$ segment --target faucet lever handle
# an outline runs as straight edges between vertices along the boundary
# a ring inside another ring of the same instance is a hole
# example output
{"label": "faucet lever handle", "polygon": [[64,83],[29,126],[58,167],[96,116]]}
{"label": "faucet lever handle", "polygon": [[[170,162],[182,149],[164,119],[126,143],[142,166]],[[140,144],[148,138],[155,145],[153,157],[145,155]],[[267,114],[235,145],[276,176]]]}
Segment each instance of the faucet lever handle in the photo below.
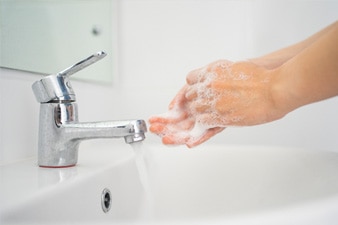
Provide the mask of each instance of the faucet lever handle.
{"label": "faucet lever handle", "polygon": [[62,71],[56,74],[47,76],[35,82],[32,86],[33,91],[38,102],[43,103],[54,101],[75,101],[75,94],[68,79],[70,75],[75,73],[96,62],[106,56],[105,52],[101,51],[94,54],[85,59]]}
{"label": "faucet lever handle", "polygon": [[77,63],[73,65],[58,73],[57,75],[61,76],[65,76],[68,77],[73,74],[81,70],[94,63],[103,58],[108,54],[104,53],[106,52],[100,51]]}

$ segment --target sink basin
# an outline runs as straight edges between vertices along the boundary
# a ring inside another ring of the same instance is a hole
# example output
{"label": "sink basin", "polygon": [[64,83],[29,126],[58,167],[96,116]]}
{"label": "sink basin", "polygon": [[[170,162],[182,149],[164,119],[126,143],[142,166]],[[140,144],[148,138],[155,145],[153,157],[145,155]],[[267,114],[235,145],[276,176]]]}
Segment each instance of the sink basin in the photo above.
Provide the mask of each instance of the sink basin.
{"label": "sink basin", "polygon": [[338,154],[333,152],[313,151],[294,148],[247,146],[209,146],[205,145],[192,150],[172,149],[163,149],[159,152],[155,153],[153,161],[156,165],[153,169],[155,173],[154,183],[154,214],[158,219],[175,220],[183,221],[187,220],[205,224],[213,224],[209,221],[219,224],[244,224],[335,224],[338,220]]}
{"label": "sink basin", "polygon": [[[80,146],[79,163],[76,167],[59,169],[38,168],[34,158],[11,164],[1,166],[0,173],[1,182],[0,191],[0,224],[77,224],[231,224],[333,224],[338,221],[338,153],[326,151],[318,151],[295,148],[256,146],[225,146],[205,144],[192,150],[182,147],[169,147],[143,144],[144,161],[140,161],[139,154],[134,154],[130,145],[120,145],[113,141],[101,141],[89,141]],[[109,190],[109,196],[102,194],[104,190]],[[109,208],[108,213],[103,210],[104,206]]]}

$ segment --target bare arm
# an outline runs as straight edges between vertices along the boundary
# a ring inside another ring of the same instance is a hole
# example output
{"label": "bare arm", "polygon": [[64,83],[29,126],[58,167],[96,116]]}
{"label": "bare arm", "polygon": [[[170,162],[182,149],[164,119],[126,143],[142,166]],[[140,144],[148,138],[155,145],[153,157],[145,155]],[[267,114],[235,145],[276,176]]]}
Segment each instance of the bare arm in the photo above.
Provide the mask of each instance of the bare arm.
{"label": "bare arm", "polygon": [[[185,144],[189,147],[195,146],[207,140],[228,126],[250,126],[270,122],[281,118],[298,107],[338,95],[338,21],[325,29],[302,42],[267,55],[250,61],[232,63],[226,60],[220,60],[200,69],[190,72],[187,77],[187,83],[175,98],[170,107],[171,117],[161,115],[150,118],[151,125],[150,130],[162,137],[163,144]],[[202,132],[196,132],[202,130],[197,128],[203,128]]]}
{"label": "bare arm", "polygon": [[310,45],[329,32],[337,26],[338,22],[336,22],[316,33],[306,39],[302,41],[287,47],[281,49],[260,57],[248,60],[260,66],[262,66],[268,69],[272,69],[276,68],[280,66],[299,53]]}
{"label": "bare arm", "polygon": [[338,95],[338,22],[332,25],[330,30],[320,37],[314,42],[308,46],[302,51],[279,68],[274,71],[275,75],[274,87],[277,94],[276,99],[281,109],[287,112],[304,105],[326,99]]}

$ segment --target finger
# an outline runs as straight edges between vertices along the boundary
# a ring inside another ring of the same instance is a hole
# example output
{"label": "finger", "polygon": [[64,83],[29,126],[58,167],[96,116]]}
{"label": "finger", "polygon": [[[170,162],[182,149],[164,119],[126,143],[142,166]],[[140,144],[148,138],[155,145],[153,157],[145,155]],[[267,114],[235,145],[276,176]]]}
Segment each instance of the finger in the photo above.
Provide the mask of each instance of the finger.
{"label": "finger", "polygon": [[169,127],[168,128],[173,131],[186,131],[190,130],[194,127],[195,121],[193,118],[188,118],[184,120],[179,123],[178,123],[174,125],[172,125]]}
{"label": "finger", "polygon": [[202,143],[208,140],[212,137],[225,129],[224,127],[214,127],[216,128],[211,128],[206,131],[201,138],[197,139],[190,139],[186,142],[186,146],[190,148],[194,147],[201,144]]}
{"label": "finger", "polygon": [[163,118],[164,117],[157,116],[153,116],[149,118],[148,121],[150,124],[155,123],[161,123],[161,121]]}
{"label": "finger", "polygon": [[185,144],[188,140],[188,137],[186,136],[180,136],[173,134],[171,135],[167,135],[162,138],[162,143],[168,145],[181,145]]}
{"label": "finger", "polygon": [[186,77],[186,82],[188,85],[192,85],[197,83],[202,82],[204,81],[207,73],[208,67],[204,67],[191,71]]}
{"label": "finger", "polygon": [[185,96],[186,100],[190,101],[196,98],[197,98],[198,94],[196,88],[194,87],[195,85],[191,86],[189,86],[186,91]]}
{"label": "finger", "polygon": [[177,94],[174,98],[169,105],[169,110],[171,110],[175,108],[181,108],[183,105],[185,101],[185,96],[186,90],[188,86],[186,85],[184,85]]}
{"label": "finger", "polygon": [[150,125],[149,130],[151,132],[156,134],[160,134],[163,133],[163,132],[165,128],[165,127],[164,125],[160,123],[158,123]]}
{"label": "finger", "polygon": [[203,100],[199,99],[198,101],[194,101],[190,104],[190,108],[192,112],[203,113],[210,111],[211,105],[210,101]]}
{"label": "finger", "polygon": [[187,118],[183,120],[176,123],[167,123],[169,124],[161,123],[154,123],[150,125],[149,130],[153,133],[164,136],[165,135],[169,135],[174,134],[183,133],[192,129],[194,125],[194,120],[192,119]]}
{"label": "finger", "polygon": [[163,124],[174,123],[180,120],[180,118],[174,117],[164,117],[158,116],[154,116],[149,119],[149,123],[161,123]]}
{"label": "finger", "polygon": [[195,69],[197,70],[194,70],[188,73],[188,75],[186,77],[186,83],[190,85],[196,84],[199,80],[198,79],[200,73],[200,69]]}
{"label": "finger", "polygon": [[149,123],[164,123],[162,124],[176,123],[183,120],[188,117],[187,112],[183,111],[175,110],[171,110],[161,115],[153,116],[149,118]]}

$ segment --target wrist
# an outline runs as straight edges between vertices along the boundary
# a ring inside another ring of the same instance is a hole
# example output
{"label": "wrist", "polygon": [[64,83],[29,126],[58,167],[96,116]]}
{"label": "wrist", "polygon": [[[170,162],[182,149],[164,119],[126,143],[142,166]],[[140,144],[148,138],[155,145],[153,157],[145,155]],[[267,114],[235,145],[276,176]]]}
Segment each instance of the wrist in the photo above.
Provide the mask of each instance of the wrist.
{"label": "wrist", "polygon": [[278,51],[280,52],[273,53],[257,58],[247,60],[257,65],[265,68],[271,70],[275,69],[281,66],[294,56],[295,55],[288,51]]}
{"label": "wrist", "polygon": [[274,102],[276,108],[281,114],[285,115],[292,111],[301,106],[297,96],[294,92],[294,83],[292,77],[294,75],[283,66],[282,66],[270,71],[269,71],[272,78],[271,84],[271,88],[272,98]]}

